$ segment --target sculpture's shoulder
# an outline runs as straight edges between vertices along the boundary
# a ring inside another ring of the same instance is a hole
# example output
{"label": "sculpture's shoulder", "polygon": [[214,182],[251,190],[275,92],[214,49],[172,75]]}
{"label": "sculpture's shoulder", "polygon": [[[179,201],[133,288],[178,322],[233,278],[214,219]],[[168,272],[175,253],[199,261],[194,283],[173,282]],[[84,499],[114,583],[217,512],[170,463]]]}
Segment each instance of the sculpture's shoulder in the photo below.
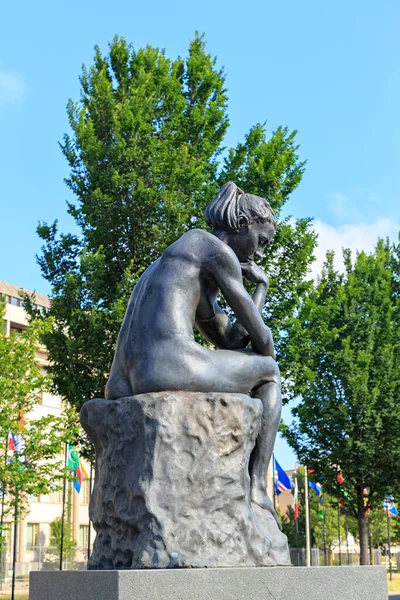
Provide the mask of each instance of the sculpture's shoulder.
{"label": "sculpture's shoulder", "polygon": [[197,261],[205,263],[219,259],[223,262],[227,260],[237,260],[236,256],[229,246],[214,235],[202,229],[193,229],[186,232],[173,244],[163,253],[168,255],[181,254],[190,254]]}
{"label": "sculpture's shoulder", "polygon": [[192,246],[196,246],[200,245],[206,247],[215,245],[215,242],[220,242],[215,236],[208,232],[204,230],[200,229],[191,229],[186,232],[177,240],[176,244],[187,245]]}

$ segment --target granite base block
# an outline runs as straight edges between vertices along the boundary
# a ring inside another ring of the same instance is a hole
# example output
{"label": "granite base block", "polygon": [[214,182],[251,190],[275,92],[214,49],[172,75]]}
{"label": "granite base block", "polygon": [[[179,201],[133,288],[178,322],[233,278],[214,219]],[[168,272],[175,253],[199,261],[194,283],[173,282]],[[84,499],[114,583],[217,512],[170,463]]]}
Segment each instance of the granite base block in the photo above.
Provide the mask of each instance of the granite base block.
{"label": "granite base block", "polygon": [[387,600],[388,594],[385,567],[318,567],[312,568],[298,567],[189,569],[151,570],[35,572],[30,573],[30,600],[243,600]]}

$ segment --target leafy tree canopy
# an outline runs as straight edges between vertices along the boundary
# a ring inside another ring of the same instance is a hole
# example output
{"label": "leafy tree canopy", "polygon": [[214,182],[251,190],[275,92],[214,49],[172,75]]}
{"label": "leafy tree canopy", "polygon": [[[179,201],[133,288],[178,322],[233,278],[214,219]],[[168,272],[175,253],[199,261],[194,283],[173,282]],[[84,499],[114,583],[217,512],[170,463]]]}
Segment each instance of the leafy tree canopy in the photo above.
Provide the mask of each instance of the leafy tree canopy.
{"label": "leafy tree canopy", "polygon": [[[290,330],[291,342],[290,350],[297,353],[293,360],[303,360],[305,368],[295,374],[294,389],[300,400],[293,412],[295,420],[292,426],[286,429],[286,437],[301,461],[311,467],[322,477],[325,489],[335,497],[345,496],[348,507],[358,519],[362,560],[367,561],[366,548],[367,544],[365,514],[368,508],[381,508],[384,497],[400,489],[400,343],[399,248],[379,239],[373,254],[358,253],[353,261],[349,250],[344,250],[345,272],[341,274],[334,270],[332,253],[328,253],[321,279],[304,300],[297,319],[293,320]],[[341,485],[337,480],[338,469],[345,480]]]}
{"label": "leafy tree canopy", "polygon": [[[222,184],[231,178],[244,189],[268,198],[278,215],[303,176],[304,164],[297,155],[296,132],[280,126],[268,139],[264,124],[255,124],[237,147],[226,150],[222,143],[229,124],[224,71],[216,67],[216,59],[206,52],[204,37],[195,35],[186,58],[169,59],[164,52],[149,46],[138,50],[121,38],[115,37],[106,56],[96,47],[93,65],[89,68],[84,67],[80,78],[81,96],[78,102],[69,101],[67,109],[71,132],[64,136],[61,149],[71,169],[66,182],[76,199],[68,204],[68,212],[75,220],[80,233],[58,233],[57,223],[39,225],[38,232],[44,244],[39,261],[43,274],[52,286],[51,329],[42,336],[50,353],[55,389],[78,409],[87,398],[102,396],[112,359],[117,335],[132,288],[143,270],[172,242],[189,228],[204,227],[203,211]],[[281,224],[263,265],[271,277],[270,300],[266,315],[275,332],[276,344],[283,372],[288,371],[286,326],[308,285],[304,280],[316,241],[308,218],[292,222],[286,219]],[[292,375],[286,379],[286,394],[291,394]],[[290,364],[291,373],[302,366]]]}

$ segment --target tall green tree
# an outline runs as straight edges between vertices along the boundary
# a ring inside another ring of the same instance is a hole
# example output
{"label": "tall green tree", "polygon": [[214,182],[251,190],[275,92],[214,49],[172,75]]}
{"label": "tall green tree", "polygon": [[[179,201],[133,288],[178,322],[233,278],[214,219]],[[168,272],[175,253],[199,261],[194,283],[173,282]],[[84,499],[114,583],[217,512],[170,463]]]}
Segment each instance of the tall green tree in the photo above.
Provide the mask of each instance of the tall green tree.
{"label": "tall green tree", "polygon": [[[295,362],[301,355],[305,368],[295,374],[294,389],[300,400],[293,412],[296,421],[286,431],[287,439],[303,463],[313,468],[323,479],[324,488],[335,497],[346,496],[346,506],[358,520],[358,525],[362,564],[368,564],[368,539],[366,513],[369,508],[381,508],[384,497],[398,489],[400,481],[400,329],[399,248],[379,239],[373,254],[358,253],[353,261],[349,250],[344,250],[345,272],[341,274],[334,270],[332,253],[328,253],[321,279],[307,296],[290,330],[292,344],[289,350],[296,351]],[[345,482],[339,484],[337,478],[339,468]]]}
{"label": "tall green tree", "polygon": [[[204,226],[203,211],[223,183],[232,178],[246,190],[267,197],[278,215],[302,177],[304,166],[297,155],[296,132],[281,127],[267,139],[265,125],[256,124],[235,148],[225,151],[223,139],[228,127],[227,95],[223,70],[217,68],[215,58],[207,53],[203,37],[195,35],[186,58],[169,59],[163,51],[150,47],[136,50],[123,39],[116,37],[110,45],[108,54],[104,55],[96,47],[93,66],[83,69],[81,77],[81,96],[78,102],[69,101],[67,108],[70,130],[60,146],[71,170],[66,182],[76,199],[67,206],[78,227],[78,233],[58,233],[57,223],[39,225],[38,232],[44,244],[39,261],[43,275],[51,284],[52,303],[49,315],[52,319],[52,330],[42,337],[50,353],[55,389],[78,409],[89,397],[102,395],[112,359],[117,335],[132,288],[144,269],[187,229]],[[284,371],[287,343],[285,328],[308,284],[304,282],[315,243],[309,219],[300,219],[295,223],[283,221],[263,265],[271,277],[270,302],[266,314],[275,331],[277,348]],[[288,376],[288,394],[292,379]]]}

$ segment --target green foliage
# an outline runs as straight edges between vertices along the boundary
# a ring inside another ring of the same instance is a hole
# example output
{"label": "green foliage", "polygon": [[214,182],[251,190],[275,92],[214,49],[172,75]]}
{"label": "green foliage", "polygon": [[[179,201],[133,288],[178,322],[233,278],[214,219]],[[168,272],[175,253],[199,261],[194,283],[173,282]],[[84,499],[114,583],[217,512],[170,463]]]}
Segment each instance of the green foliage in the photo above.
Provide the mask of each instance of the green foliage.
{"label": "green foliage", "polygon": [[[38,232],[44,243],[39,262],[44,276],[52,285],[51,330],[42,337],[50,353],[55,389],[78,409],[87,398],[102,396],[112,359],[117,335],[132,288],[143,270],[162,253],[165,248],[189,228],[204,227],[203,211],[224,182],[231,178],[247,190],[268,197],[277,215],[301,179],[305,164],[299,161],[294,133],[280,127],[268,140],[264,125],[254,125],[244,140],[222,158],[224,135],[228,127],[227,98],[224,72],[216,68],[216,59],[207,53],[203,37],[197,35],[190,44],[188,57],[171,60],[162,51],[148,46],[137,51],[123,39],[115,37],[105,57],[96,47],[93,66],[82,70],[80,102],[68,102],[67,109],[71,133],[65,136],[61,148],[70,168],[67,184],[76,197],[67,207],[79,229],[79,234],[59,234],[56,223],[39,225]],[[316,241],[307,218],[293,223],[283,221],[263,265],[271,277],[271,298],[266,316],[274,329],[277,349],[284,371],[296,370],[301,364],[289,365],[286,360],[288,340],[284,331],[308,285],[304,280]],[[288,376],[288,394],[291,381]]]}
{"label": "green foliage", "polygon": [[[378,508],[370,512],[370,526],[371,540],[373,547],[385,544],[388,540],[387,517],[385,512],[381,509]],[[391,525],[395,524],[396,519],[392,519]],[[396,541],[392,537],[393,542]]]}
{"label": "green foliage", "polygon": [[[377,508],[370,512],[370,527],[372,546],[375,547],[382,546],[388,542],[388,529],[387,516],[382,508]],[[390,529],[391,543],[397,546],[400,542],[400,518],[393,518],[389,517],[390,521]]]}
{"label": "green foliage", "polygon": [[[58,562],[60,557],[61,545],[62,517],[59,517],[52,521],[50,525],[50,547],[46,554],[46,560],[53,562]],[[70,520],[66,518],[64,522],[63,551],[62,559],[70,561],[74,559],[77,548],[77,543],[74,541],[72,533],[72,526]]]}
{"label": "green foliage", "polygon": [[[50,326],[50,322],[34,321],[24,332],[7,336],[2,328],[0,332],[0,482],[7,492],[5,509],[7,514],[13,514],[13,507],[17,501],[21,512],[25,511],[27,503],[27,495],[38,496],[48,494],[60,487],[63,471],[63,452],[64,442],[69,435],[73,435],[75,416],[71,410],[67,410],[58,416],[51,415],[39,416],[35,413],[35,407],[41,403],[41,394],[48,390],[51,382],[49,376],[43,373],[35,357],[40,348],[40,338]],[[16,435],[23,434],[24,448],[20,453],[17,452],[6,461],[7,437],[10,432]],[[1,298],[0,311],[0,321],[3,317],[5,306]]]}
{"label": "green foliage", "polygon": [[[293,411],[296,421],[286,432],[287,439],[301,460],[322,476],[325,489],[335,498],[347,494],[347,507],[359,521],[362,550],[366,541],[365,514],[368,507],[381,509],[384,496],[400,490],[400,408],[398,400],[400,393],[400,355],[399,246],[392,247],[380,239],[373,254],[357,253],[353,264],[349,250],[344,251],[346,269],[343,275],[334,270],[332,253],[328,253],[321,279],[308,295],[290,329],[291,347],[303,360],[305,368],[295,374],[294,391],[301,398]],[[338,465],[345,481],[340,487],[336,479]],[[364,502],[363,489],[368,489],[368,501]]]}

